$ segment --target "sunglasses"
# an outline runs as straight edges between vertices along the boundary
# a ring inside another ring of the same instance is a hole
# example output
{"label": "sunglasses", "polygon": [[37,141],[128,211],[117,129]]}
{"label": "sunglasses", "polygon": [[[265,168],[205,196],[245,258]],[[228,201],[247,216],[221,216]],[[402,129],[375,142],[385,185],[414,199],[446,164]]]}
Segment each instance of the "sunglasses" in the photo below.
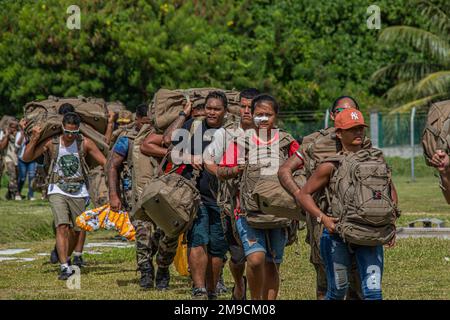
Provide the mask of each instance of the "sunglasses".
{"label": "sunglasses", "polygon": [[71,130],[63,129],[63,133],[66,135],[78,135],[80,132],[80,130],[73,130],[73,131]]}

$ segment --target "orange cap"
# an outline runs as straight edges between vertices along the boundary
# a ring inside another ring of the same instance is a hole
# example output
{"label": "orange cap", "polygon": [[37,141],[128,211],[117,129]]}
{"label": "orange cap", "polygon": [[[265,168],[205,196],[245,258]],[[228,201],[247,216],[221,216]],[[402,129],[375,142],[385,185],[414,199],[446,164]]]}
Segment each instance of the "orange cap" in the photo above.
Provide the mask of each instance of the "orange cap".
{"label": "orange cap", "polygon": [[359,126],[362,126],[367,127],[367,126],[364,121],[363,115],[362,114],[359,110],[351,108],[344,110],[337,114],[334,125],[336,129],[344,129],[344,130]]}

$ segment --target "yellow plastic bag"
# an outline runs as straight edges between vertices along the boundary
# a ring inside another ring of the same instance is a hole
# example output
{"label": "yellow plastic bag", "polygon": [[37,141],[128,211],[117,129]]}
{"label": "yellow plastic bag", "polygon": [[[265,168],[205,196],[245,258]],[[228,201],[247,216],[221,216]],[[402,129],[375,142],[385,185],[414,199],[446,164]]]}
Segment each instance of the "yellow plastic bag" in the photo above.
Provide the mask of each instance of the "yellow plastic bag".
{"label": "yellow plastic bag", "polygon": [[110,210],[110,205],[104,205],[104,206],[83,212],[76,220],[76,224],[83,230],[88,231],[95,231],[101,228],[108,229],[106,230],[113,229],[119,231],[119,234],[124,237],[131,241],[135,241],[135,230],[126,211],[115,212]]}
{"label": "yellow plastic bag", "polygon": [[174,264],[175,268],[180,275],[183,276],[189,276],[188,261],[188,249],[187,244],[183,243],[184,233],[179,236],[178,242],[178,246],[176,254],[174,258]]}

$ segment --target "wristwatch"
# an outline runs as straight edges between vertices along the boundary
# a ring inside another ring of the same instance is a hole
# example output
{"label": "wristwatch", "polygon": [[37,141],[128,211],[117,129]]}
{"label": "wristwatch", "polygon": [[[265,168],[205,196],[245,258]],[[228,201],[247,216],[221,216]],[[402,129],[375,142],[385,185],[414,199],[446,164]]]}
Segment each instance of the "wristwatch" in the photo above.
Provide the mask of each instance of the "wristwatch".
{"label": "wristwatch", "polygon": [[184,111],[180,111],[182,112],[179,112],[179,116],[183,116],[186,117],[187,116],[185,112]]}

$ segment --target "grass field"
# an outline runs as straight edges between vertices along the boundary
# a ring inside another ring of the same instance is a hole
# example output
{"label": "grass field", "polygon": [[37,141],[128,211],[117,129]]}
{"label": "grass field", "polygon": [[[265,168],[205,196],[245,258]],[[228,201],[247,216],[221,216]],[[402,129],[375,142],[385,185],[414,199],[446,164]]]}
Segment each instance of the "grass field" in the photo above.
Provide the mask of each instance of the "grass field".
{"label": "grass field", "polygon": [[[48,263],[48,256],[38,254],[48,254],[54,245],[51,212],[47,203],[42,201],[28,202],[3,201],[5,190],[3,182],[0,194],[0,250],[19,248],[31,250],[12,256],[16,258],[34,258],[34,261],[0,261],[0,299],[190,299],[190,282],[188,278],[179,276],[173,268],[171,285],[172,290],[163,293],[155,291],[140,291],[137,280],[134,248],[91,248],[92,254],[86,254],[87,267],[82,270],[81,290],[68,290],[64,282],[57,280],[58,266]],[[385,271],[383,281],[384,299],[450,299],[450,241],[435,239],[399,239],[395,248],[385,250]],[[450,208],[445,202],[438,186],[438,181],[431,170],[423,166],[418,169],[416,182],[412,183],[406,175],[408,171],[404,169],[408,164],[405,160],[389,159],[394,168],[394,181],[398,190],[402,215],[397,225],[405,226],[412,220],[425,217],[435,217],[445,221],[450,226]],[[303,242],[305,231],[299,233],[299,242],[287,248],[285,260],[281,267],[281,283],[280,299],[314,299],[314,273],[309,261],[309,247]],[[88,243],[112,241],[116,233],[110,231],[100,231],[88,235]],[[225,280],[228,287],[233,287],[228,267],[225,271]],[[229,293],[221,298],[229,299]]]}

